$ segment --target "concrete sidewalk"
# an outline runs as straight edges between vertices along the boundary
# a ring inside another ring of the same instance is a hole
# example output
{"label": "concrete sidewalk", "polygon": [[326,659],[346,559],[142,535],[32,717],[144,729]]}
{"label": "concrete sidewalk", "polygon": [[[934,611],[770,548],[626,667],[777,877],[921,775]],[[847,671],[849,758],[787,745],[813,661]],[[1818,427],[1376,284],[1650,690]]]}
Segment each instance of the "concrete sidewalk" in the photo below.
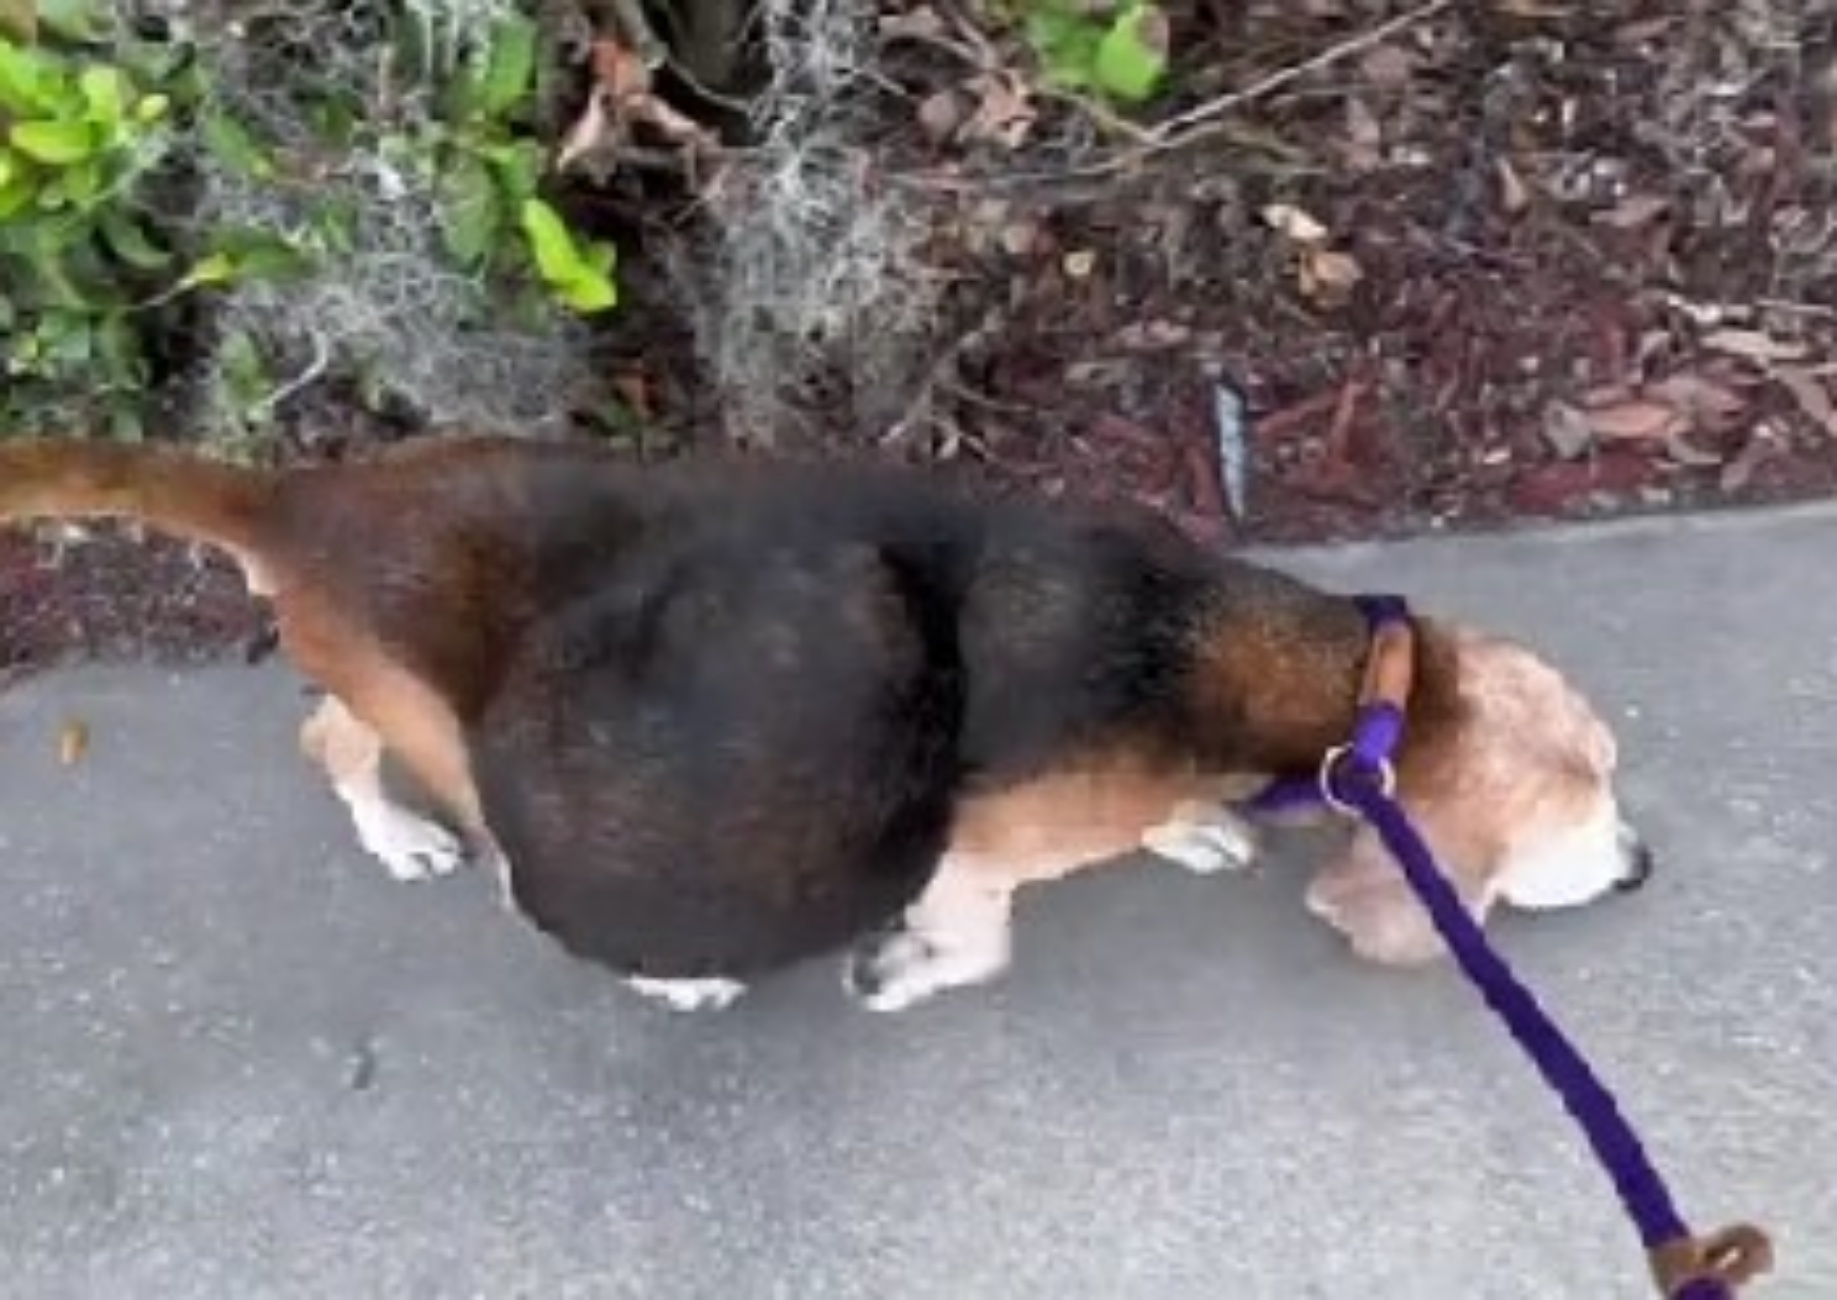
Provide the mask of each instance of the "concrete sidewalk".
{"label": "concrete sidewalk", "polygon": [[[637,1002],[500,913],[484,878],[395,886],[357,850],[341,811],[292,748],[302,703],[284,670],[231,668],[191,674],[86,669],[39,678],[0,698],[0,1294],[32,1300],[221,1297],[784,1300],[1646,1300],[1634,1236],[1567,1119],[1452,969],[1414,978],[1358,967],[1298,905],[1303,863],[1253,879],[1191,879],[1173,872],[1101,874],[1040,897],[1023,917],[1017,968],[1006,983],[883,1020],[849,1008],[830,964],[800,972],[717,1017],[675,1018]],[[1631,800],[1665,861],[1646,893],[1577,915],[1508,922],[1497,936],[1617,1090],[1698,1225],[1752,1216],[1777,1230],[1783,1272],[1753,1293],[1768,1300],[1837,1298],[1837,656],[1837,513],[1810,512],[1276,557],[1334,586],[1404,588],[1420,603],[1534,636],[1620,720]],[[90,724],[93,750],[75,769],[56,763],[57,727],[71,715]]]}

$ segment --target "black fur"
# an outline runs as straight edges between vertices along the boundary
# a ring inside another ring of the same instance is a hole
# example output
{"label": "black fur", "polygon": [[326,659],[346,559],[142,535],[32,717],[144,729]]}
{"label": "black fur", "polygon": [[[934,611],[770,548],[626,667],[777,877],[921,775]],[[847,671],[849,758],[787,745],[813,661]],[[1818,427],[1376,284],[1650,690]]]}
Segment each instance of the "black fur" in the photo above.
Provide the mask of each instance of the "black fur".
{"label": "black fur", "polygon": [[967,785],[1006,782],[1118,733],[1180,736],[1196,615],[1216,591],[1219,563],[1149,519],[1107,519],[1027,502],[994,503],[909,475],[749,465],[726,482],[670,472],[637,479],[604,470],[535,487],[521,545],[535,616],[468,735],[485,814],[509,860],[518,905],[570,950],[629,972],[664,978],[748,975],[828,950],[890,920],[923,889],[945,843],[954,796]]}

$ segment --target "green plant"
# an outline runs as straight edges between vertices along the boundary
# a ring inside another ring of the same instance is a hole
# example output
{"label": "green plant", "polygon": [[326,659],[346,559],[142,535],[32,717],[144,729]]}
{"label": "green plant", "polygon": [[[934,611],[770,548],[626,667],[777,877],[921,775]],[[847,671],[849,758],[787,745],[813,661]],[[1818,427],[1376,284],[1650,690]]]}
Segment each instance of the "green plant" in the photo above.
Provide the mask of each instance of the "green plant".
{"label": "green plant", "polygon": [[1024,30],[1049,79],[1067,89],[1091,92],[1111,100],[1134,103],[1148,99],[1159,89],[1167,71],[1167,21],[1164,13],[1150,0],[1125,0],[1116,4],[1090,4],[1075,0],[1028,0],[1024,12]]}
{"label": "green plant", "polygon": [[[446,250],[463,270],[484,275],[536,281],[571,311],[589,315],[616,306],[615,251],[608,243],[578,240],[559,213],[538,193],[544,155],[526,119],[538,84],[538,29],[528,17],[508,13],[489,26],[482,38],[448,63],[450,71],[436,87],[440,111],[423,123],[418,134],[394,142],[404,159],[438,181],[442,205],[442,234]],[[410,54],[438,67],[441,62],[415,47],[428,39],[426,29],[410,21],[403,34]]]}
{"label": "green plant", "polygon": [[0,411],[9,427],[48,409],[62,415],[72,394],[83,391],[88,399],[68,414],[81,419],[100,415],[118,433],[133,433],[133,405],[127,399],[146,379],[143,352],[133,324],[134,290],[172,258],[148,232],[131,199],[138,183],[172,146],[171,101],[120,65],[84,63],[0,36],[0,361],[6,380]]}
{"label": "green plant", "polygon": [[[78,42],[67,48],[0,38],[0,364],[5,378],[0,417],[6,427],[65,420],[104,426],[116,436],[137,437],[149,366],[143,318],[149,310],[193,289],[253,274],[284,275],[295,261],[292,249],[264,232],[217,231],[196,261],[186,266],[172,240],[148,219],[142,192],[183,138],[181,103],[197,86],[181,50],[125,41],[108,59],[91,54]],[[44,35],[70,42],[92,31],[85,14],[73,11],[68,24],[44,25]]]}

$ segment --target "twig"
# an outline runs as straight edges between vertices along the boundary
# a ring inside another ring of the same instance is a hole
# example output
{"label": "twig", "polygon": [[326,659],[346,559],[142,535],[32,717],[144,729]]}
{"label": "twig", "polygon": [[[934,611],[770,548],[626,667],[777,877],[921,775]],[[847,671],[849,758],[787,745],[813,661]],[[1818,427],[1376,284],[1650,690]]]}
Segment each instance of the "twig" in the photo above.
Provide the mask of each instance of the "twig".
{"label": "twig", "polygon": [[997,330],[1003,316],[999,308],[991,308],[972,329],[965,332],[940,351],[921,381],[916,395],[903,415],[889,427],[879,440],[886,446],[899,444],[912,435],[916,428],[933,417],[932,408],[937,392],[948,383],[947,374],[968,351],[985,341]]}
{"label": "twig", "polygon": [[1451,5],[1454,0],[1428,0],[1422,4],[1368,30],[1329,47],[1316,55],[1272,73],[1242,89],[1222,95],[1174,117],[1156,127],[1154,133],[1160,148],[1176,148],[1192,141],[1215,124],[1217,118],[1251,100],[1261,98],[1299,79],[1382,43],[1398,33],[1427,20]]}
{"label": "twig", "polygon": [[670,56],[669,47],[656,33],[643,11],[642,0],[610,0],[610,7],[624,36],[646,70],[653,72],[667,63]]}
{"label": "twig", "polygon": [[[898,29],[889,33],[887,39],[931,48],[966,63],[983,75],[998,76],[1008,72],[994,47],[962,17],[951,10],[949,20],[959,33],[960,39],[914,28]],[[1152,132],[1119,116],[1097,101],[1072,91],[1040,84],[1030,84],[1025,88],[1039,97],[1066,104],[1084,114],[1101,127],[1140,146],[1152,145]]]}
{"label": "twig", "polygon": [[1428,0],[1370,29],[1343,40],[1302,61],[1277,70],[1240,89],[1213,98],[1163,122],[1147,132],[1144,141],[1090,162],[1052,171],[1018,172],[984,178],[960,178],[921,176],[908,178],[922,187],[949,190],[969,190],[1107,177],[1137,166],[1154,156],[1188,148],[1231,128],[1222,120],[1230,111],[1282,89],[1297,80],[1367,50],[1453,6],[1454,0]]}

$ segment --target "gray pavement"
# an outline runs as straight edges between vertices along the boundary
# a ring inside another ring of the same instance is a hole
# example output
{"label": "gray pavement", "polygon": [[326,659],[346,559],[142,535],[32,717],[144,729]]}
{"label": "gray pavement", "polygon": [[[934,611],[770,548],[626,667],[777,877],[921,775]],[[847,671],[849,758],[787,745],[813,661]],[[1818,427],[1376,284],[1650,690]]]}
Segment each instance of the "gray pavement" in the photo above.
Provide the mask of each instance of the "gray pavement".
{"label": "gray pavement", "polygon": [[[1265,1300],[1640,1300],[1647,1295],[1630,1229],[1566,1119],[1455,973],[1389,975],[1355,965],[1298,904],[1303,857],[1255,879],[1191,879],[1171,871],[1100,874],[1040,896],[1023,915],[1017,968],[1006,983],[883,1020],[849,1008],[830,965],[801,971],[717,1017],[676,1018],[638,1003],[501,914],[483,878],[396,886],[356,850],[340,809],[294,755],[297,685],[283,669],[83,670],[32,680],[0,700],[0,1296],[53,1297],[414,1297],[873,1300]],[[1778,1231],[1783,1273],[1754,1293],[1775,1300],[1837,1298],[1837,601],[1830,566],[1837,514],[1815,511],[1275,557],[1334,586],[1404,587],[1421,603],[1535,636],[1620,720],[1631,799],[1667,861],[1647,893],[1574,915],[1507,922],[1498,938],[1618,1090],[1695,1221],[1757,1216]],[[67,716],[89,723],[93,749],[74,769],[56,763],[56,730]]]}

